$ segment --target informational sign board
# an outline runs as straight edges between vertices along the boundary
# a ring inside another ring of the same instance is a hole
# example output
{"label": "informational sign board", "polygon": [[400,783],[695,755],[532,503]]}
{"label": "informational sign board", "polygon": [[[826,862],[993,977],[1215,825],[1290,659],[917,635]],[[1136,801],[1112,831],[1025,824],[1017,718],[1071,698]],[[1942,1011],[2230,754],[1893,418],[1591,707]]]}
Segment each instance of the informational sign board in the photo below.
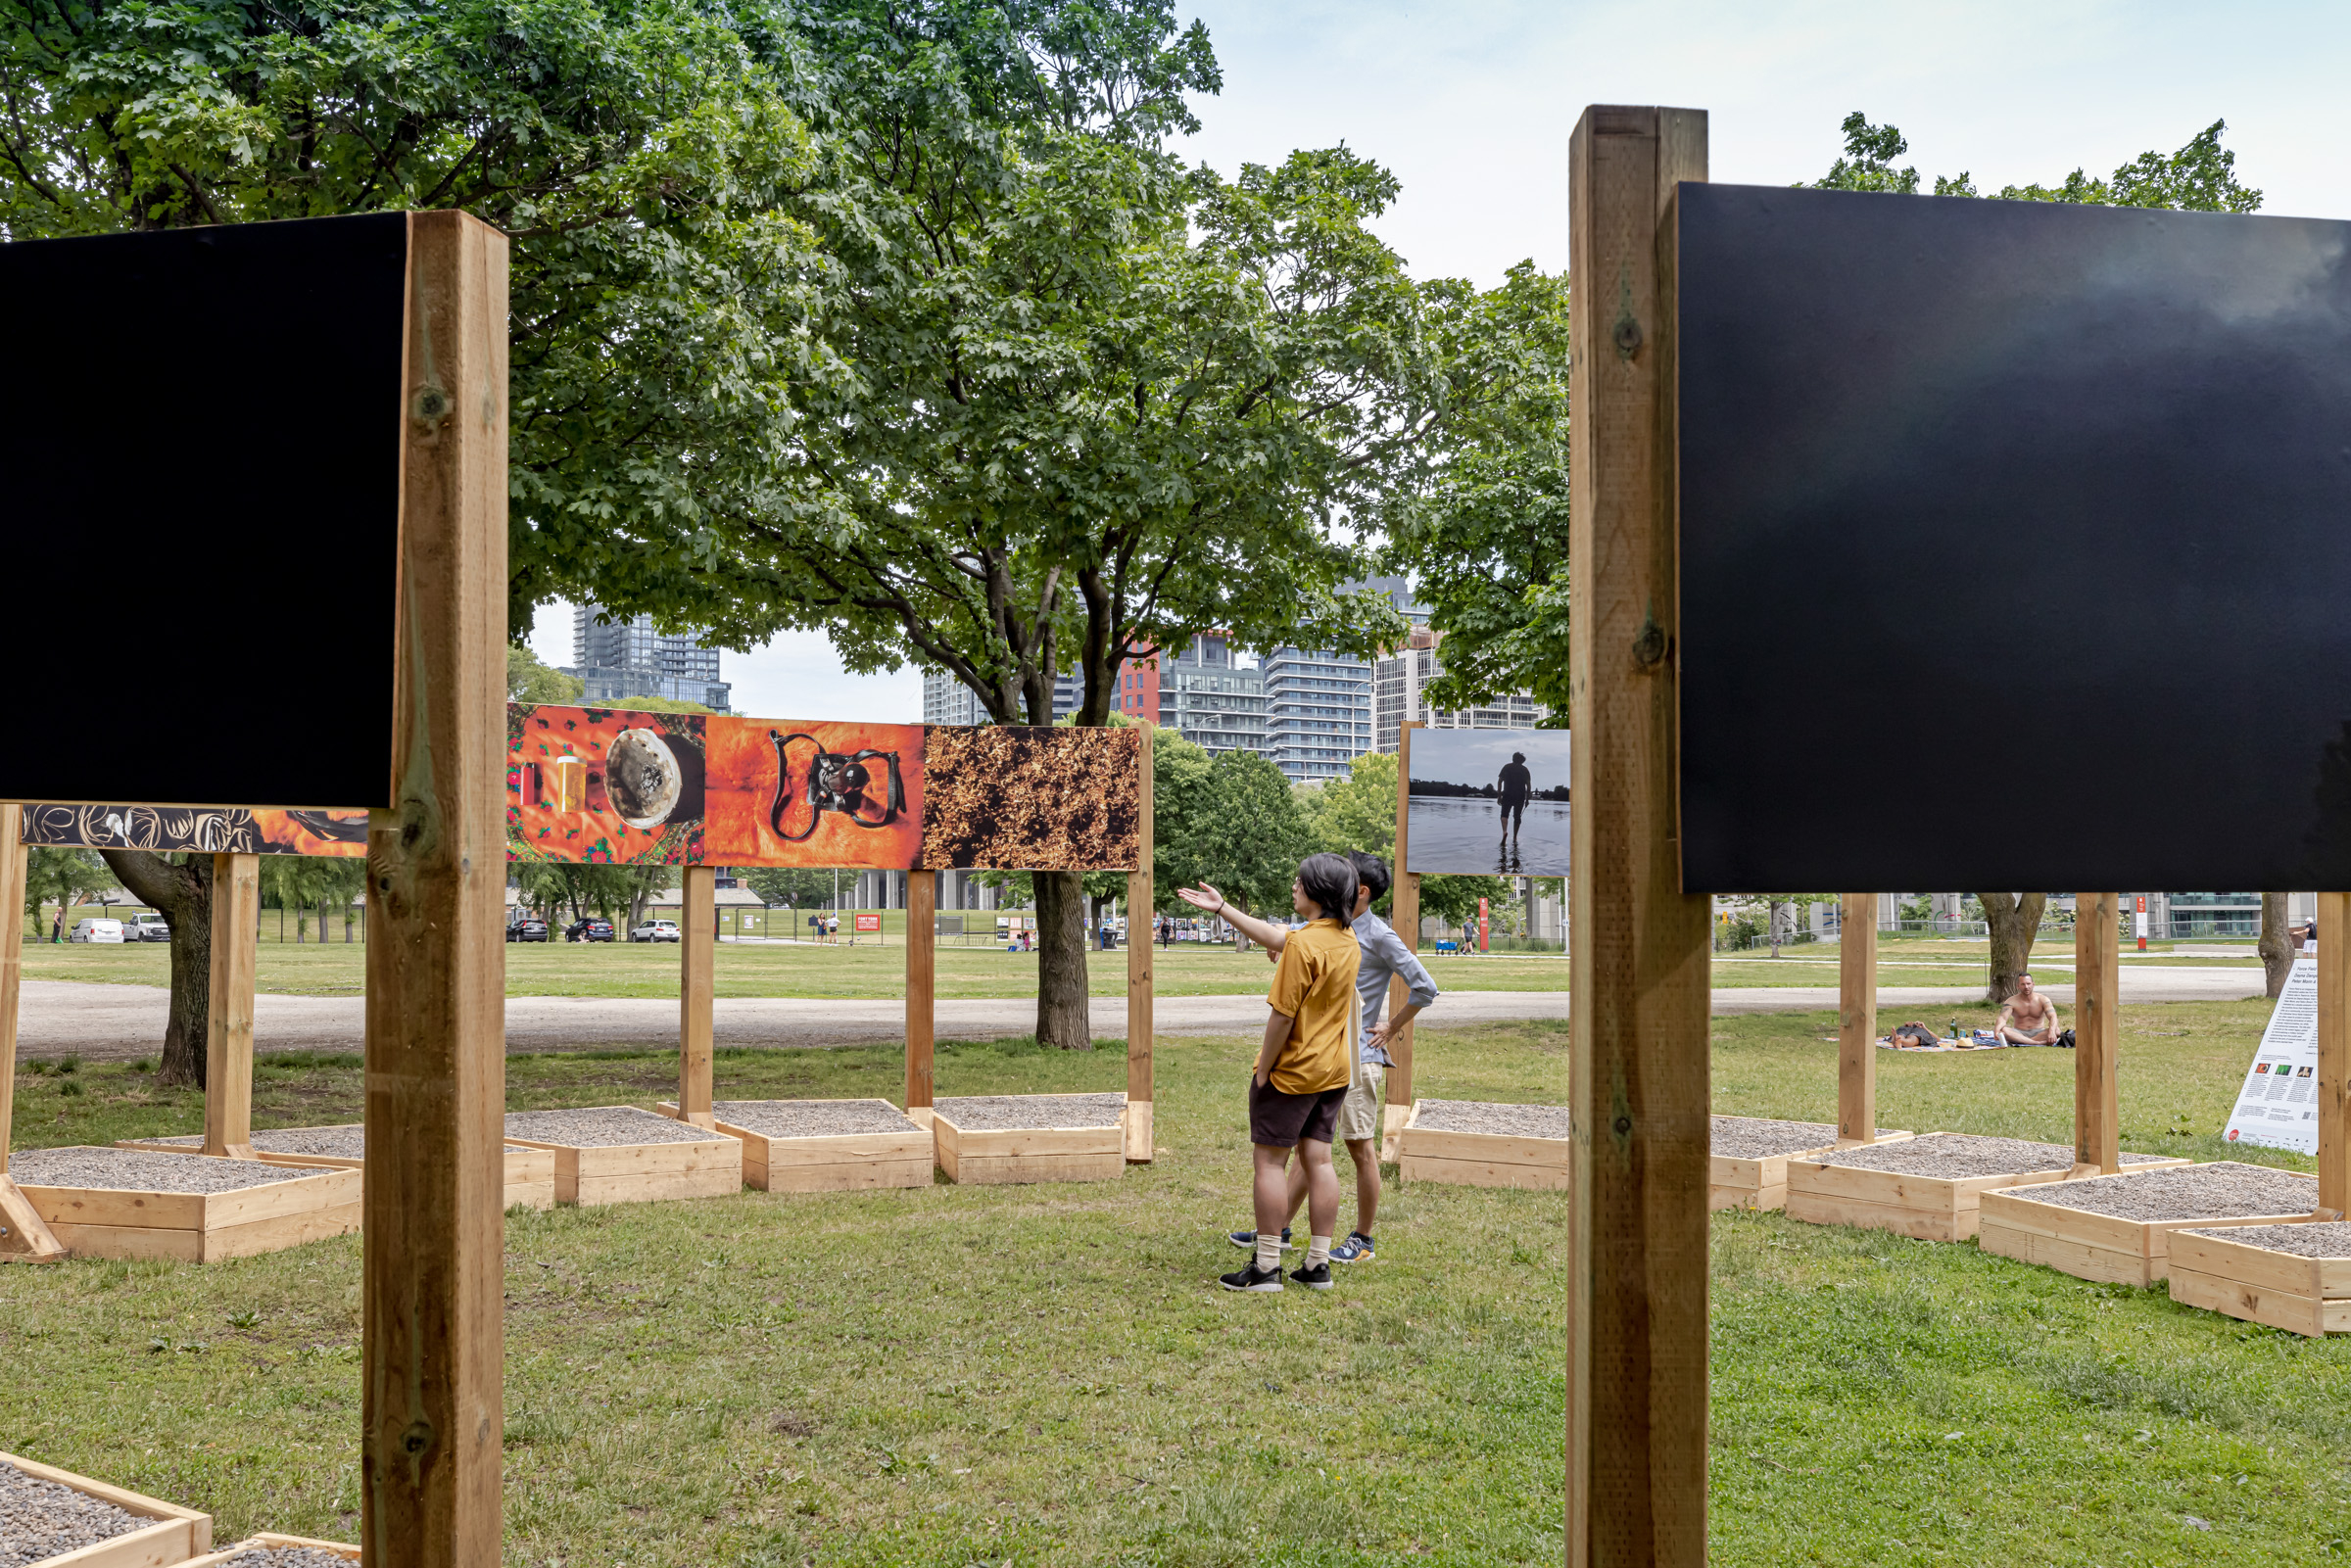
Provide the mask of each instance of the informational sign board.
{"label": "informational sign board", "polygon": [[853,930],[859,933],[878,933],[882,930],[883,923],[882,916],[878,913],[856,913],[853,918]]}
{"label": "informational sign board", "polygon": [[2296,958],[2226,1127],[2225,1141],[2292,1150],[2315,1155],[2318,1147],[2317,1052],[2318,993],[2317,964],[2315,958]]}
{"label": "informational sign board", "polygon": [[[1693,892],[1760,893],[1795,887],[2351,887],[2351,222],[1687,182],[1678,187],[1679,618],[1604,656],[1678,671],[1682,887]],[[2183,660],[2171,638],[2098,636],[2109,627],[2231,628]]]}
{"label": "informational sign board", "polygon": [[[11,601],[22,608],[85,602],[128,635],[10,661],[0,689],[21,720],[14,743],[0,750],[0,800],[83,802],[128,800],[182,807],[370,807],[390,804],[403,442],[408,214],[397,213],[0,244],[0,299],[10,303],[0,344],[0,453]],[[332,695],[294,695],[300,663],[286,627],[301,616],[325,617],[333,627]]]}
{"label": "informational sign board", "polygon": [[1570,844],[1569,764],[1571,736],[1566,730],[1422,728],[1412,730],[1408,790],[1407,871],[1412,873],[1561,877],[1567,875]]}

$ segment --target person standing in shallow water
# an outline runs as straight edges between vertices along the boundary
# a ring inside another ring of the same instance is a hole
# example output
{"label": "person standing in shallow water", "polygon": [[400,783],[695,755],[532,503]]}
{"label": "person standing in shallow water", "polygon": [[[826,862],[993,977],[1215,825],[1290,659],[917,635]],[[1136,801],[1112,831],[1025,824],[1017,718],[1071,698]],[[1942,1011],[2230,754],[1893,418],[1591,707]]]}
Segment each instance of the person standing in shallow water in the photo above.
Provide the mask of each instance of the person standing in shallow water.
{"label": "person standing in shallow water", "polygon": [[1526,766],[1524,752],[1513,752],[1511,761],[1500,769],[1497,780],[1503,828],[1503,844],[1505,853],[1514,858],[1517,838],[1523,822],[1523,813],[1532,791],[1531,774]]}

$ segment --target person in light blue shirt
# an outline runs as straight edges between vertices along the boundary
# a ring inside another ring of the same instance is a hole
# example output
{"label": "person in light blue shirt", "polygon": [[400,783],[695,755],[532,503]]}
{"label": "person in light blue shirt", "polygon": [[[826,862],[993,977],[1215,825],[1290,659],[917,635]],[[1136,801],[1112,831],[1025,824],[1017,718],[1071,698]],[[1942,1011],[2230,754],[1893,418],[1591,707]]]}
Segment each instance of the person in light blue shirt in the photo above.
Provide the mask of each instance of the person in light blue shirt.
{"label": "person in light blue shirt", "polygon": [[[1439,990],[1415,955],[1386,923],[1368,910],[1389,889],[1393,876],[1383,859],[1356,850],[1348,855],[1358,875],[1359,890],[1352,927],[1363,952],[1357,979],[1362,1024],[1354,1078],[1340,1114],[1338,1130],[1355,1164],[1358,1225],[1329,1256],[1334,1263],[1374,1260],[1373,1231],[1381,1191],[1377,1150],[1380,1136],[1379,1104],[1386,1069],[1394,1065],[1387,1046],[1415,1016],[1437,1000]],[[1214,887],[1204,882],[1199,888],[1177,890],[1184,901],[1223,918],[1277,958],[1289,934],[1286,928],[1231,909]],[[1395,1018],[1382,1022],[1392,979],[1400,975],[1408,986],[1408,1000]],[[1290,1212],[1293,1217],[1307,1197],[1304,1164],[1293,1164],[1290,1173]],[[1228,1238],[1243,1249],[1255,1249],[1256,1231],[1235,1231]],[[1282,1245],[1289,1248],[1289,1227],[1284,1226]]]}

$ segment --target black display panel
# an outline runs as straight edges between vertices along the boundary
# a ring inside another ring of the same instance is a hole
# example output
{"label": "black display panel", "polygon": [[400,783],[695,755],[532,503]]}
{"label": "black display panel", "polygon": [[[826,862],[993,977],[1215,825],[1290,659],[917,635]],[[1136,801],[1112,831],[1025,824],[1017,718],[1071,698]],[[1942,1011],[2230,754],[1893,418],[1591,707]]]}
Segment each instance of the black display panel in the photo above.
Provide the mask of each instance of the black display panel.
{"label": "black display panel", "polygon": [[17,646],[0,668],[0,700],[15,719],[16,743],[0,747],[0,800],[123,800],[212,806],[358,807],[389,804],[400,490],[407,214],[393,214],[0,245],[0,512]]}
{"label": "black display panel", "polygon": [[1678,193],[1683,886],[1710,892],[1917,889],[2351,888],[2351,223],[1684,183]]}

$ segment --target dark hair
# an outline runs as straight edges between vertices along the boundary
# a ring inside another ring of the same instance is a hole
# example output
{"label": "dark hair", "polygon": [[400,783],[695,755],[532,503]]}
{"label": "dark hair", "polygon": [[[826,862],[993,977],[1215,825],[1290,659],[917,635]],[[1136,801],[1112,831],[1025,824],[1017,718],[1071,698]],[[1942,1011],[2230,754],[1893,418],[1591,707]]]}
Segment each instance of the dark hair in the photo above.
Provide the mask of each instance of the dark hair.
{"label": "dark hair", "polygon": [[1356,871],[1360,887],[1368,891],[1368,904],[1375,904],[1387,893],[1393,883],[1388,864],[1376,856],[1358,850],[1348,852],[1347,858]]}
{"label": "dark hair", "polygon": [[1305,896],[1343,927],[1351,927],[1358,886],[1356,870],[1347,857],[1332,853],[1319,853],[1309,857],[1300,864],[1297,877]]}

